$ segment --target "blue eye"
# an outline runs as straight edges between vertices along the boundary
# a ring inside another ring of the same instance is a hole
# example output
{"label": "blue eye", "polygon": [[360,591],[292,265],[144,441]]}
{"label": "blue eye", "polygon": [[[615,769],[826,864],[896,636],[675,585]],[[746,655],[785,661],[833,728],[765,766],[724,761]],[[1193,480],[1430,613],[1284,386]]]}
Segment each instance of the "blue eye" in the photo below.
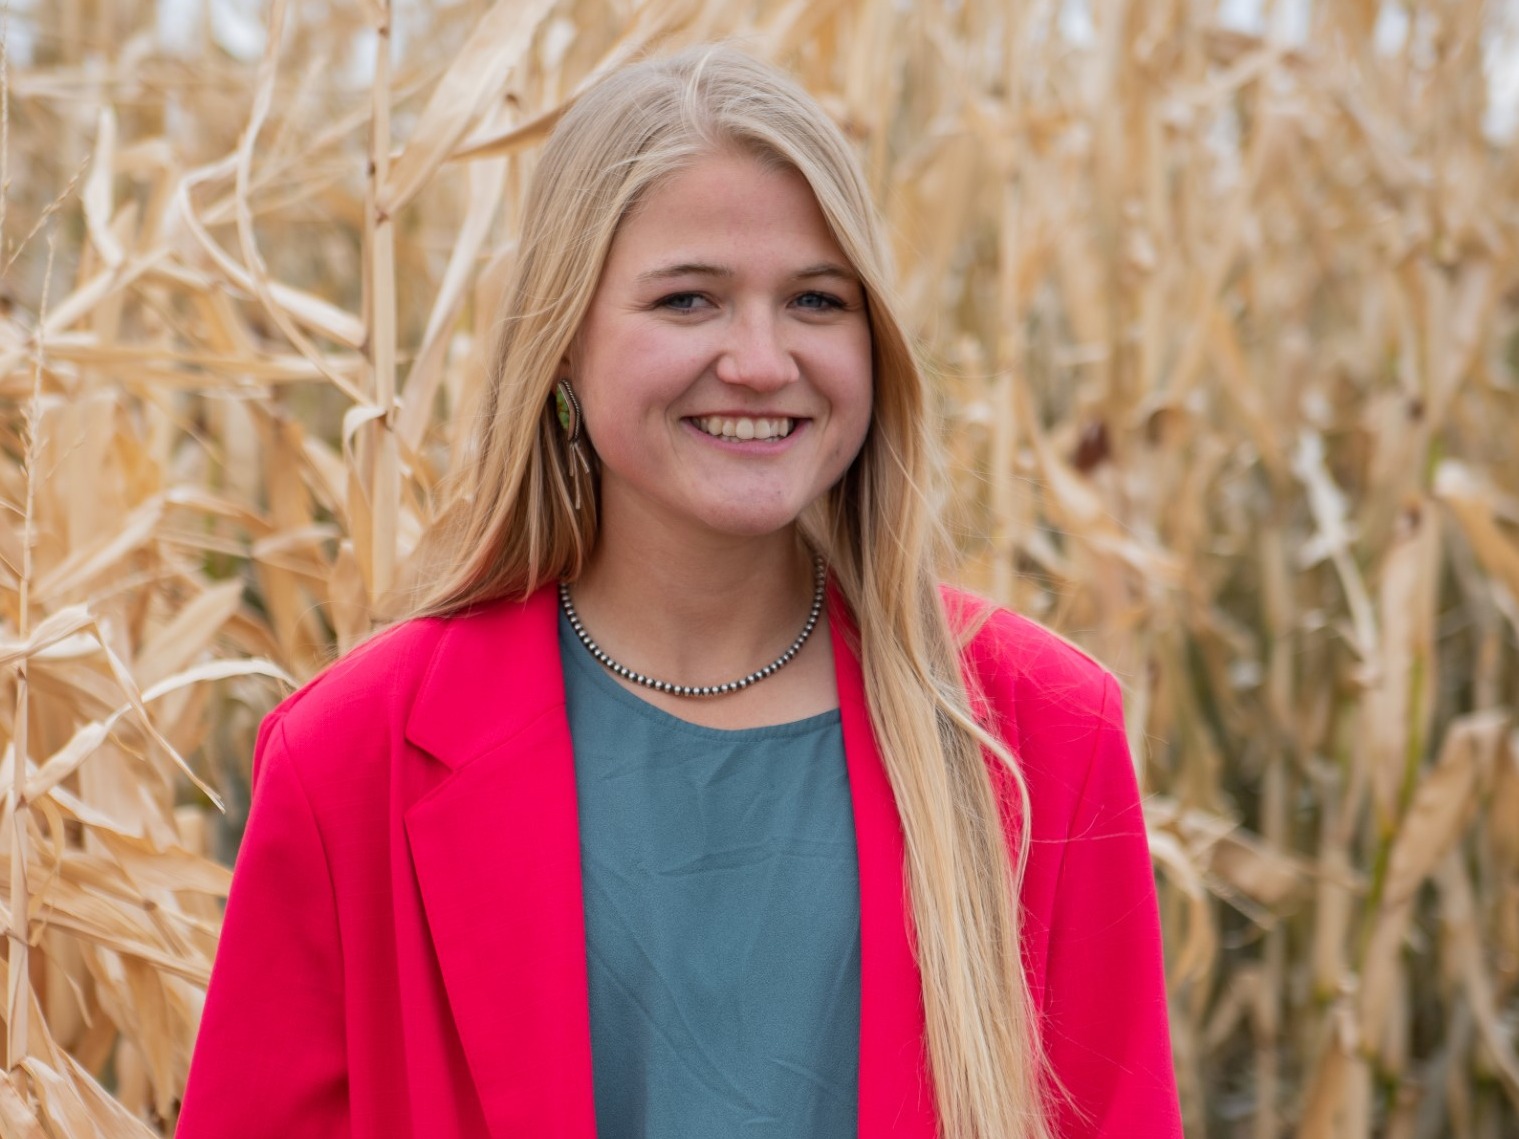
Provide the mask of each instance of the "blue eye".
{"label": "blue eye", "polygon": [[843,308],[844,304],[840,299],[829,294],[814,291],[801,294],[796,302],[801,308],[817,311],[824,311]]}
{"label": "blue eye", "polygon": [[672,294],[661,299],[658,303],[660,307],[669,309],[679,312],[688,312],[695,311],[705,300],[700,294],[688,292]]}

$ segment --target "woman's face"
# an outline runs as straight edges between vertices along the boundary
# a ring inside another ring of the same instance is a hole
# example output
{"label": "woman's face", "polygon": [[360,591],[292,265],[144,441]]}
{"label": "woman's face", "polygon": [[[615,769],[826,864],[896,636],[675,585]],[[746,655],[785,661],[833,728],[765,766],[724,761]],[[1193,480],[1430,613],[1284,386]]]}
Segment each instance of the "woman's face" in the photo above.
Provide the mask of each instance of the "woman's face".
{"label": "woman's face", "polygon": [[806,180],[792,169],[768,167],[751,156],[723,152],[705,158],[658,184],[619,228],[566,368],[583,407],[586,431],[599,457],[602,524],[653,525],[675,532],[758,536],[784,529],[843,475],[862,445],[871,419],[872,385],[871,339],[862,286],[832,235]]}

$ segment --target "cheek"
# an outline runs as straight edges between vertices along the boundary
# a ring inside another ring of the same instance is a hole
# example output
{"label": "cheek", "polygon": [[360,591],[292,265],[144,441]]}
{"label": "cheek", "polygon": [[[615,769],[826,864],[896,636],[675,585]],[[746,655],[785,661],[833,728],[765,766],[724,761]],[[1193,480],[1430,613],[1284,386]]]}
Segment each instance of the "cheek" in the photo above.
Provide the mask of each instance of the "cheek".
{"label": "cheek", "polygon": [[851,394],[845,407],[836,409],[837,420],[840,428],[834,443],[830,457],[831,465],[837,469],[833,472],[833,479],[840,478],[862,451],[872,424],[872,398],[869,386],[862,386]]}
{"label": "cheek", "polygon": [[868,423],[871,417],[874,391],[874,359],[872,338],[867,328],[861,327],[840,347],[838,359],[835,365],[835,374],[840,377],[841,391],[838,398],[849,408],[851,420]]}
{"label": "cheek", "polygon": [[862,446],[873,418],[874,384],[868,337],[864,346],[850,353],[846,364],[838,373],[843,378],[836,398],[836,411],[845,429],[840,444],[852,457]]}
{"label": "cheek", "polygon": [[871,422],[868,414],[857,423],[852,425],[853,429],[847,439],[843,441],[838,458],[841,469],[840,474],[855,461],[863,449],[869,430]]}
{"label": "cheek", "polygon": [[590,402],[602,406],[615,406],[627,412],[641,406],[646,409],[672,400],[686,390],[701,371],[709,355],[698,338],[685,329],[686,335],[671,335],[671,329],[614,326],[604,330],[583,355],[582,374]]}

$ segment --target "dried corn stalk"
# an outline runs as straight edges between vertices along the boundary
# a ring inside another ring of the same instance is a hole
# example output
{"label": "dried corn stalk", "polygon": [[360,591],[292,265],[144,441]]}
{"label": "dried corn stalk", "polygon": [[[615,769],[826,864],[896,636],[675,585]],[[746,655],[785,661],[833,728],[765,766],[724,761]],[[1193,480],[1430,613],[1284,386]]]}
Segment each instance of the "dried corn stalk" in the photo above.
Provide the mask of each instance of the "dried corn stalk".
{"label": "dried corn stalk", "polygon": [[1481,0],[1263,4],[1261,27],[1239,27],[1242,3],[1031,0],[913,6],[882,1],[540,0],[403,5],[274,0],[256,16],[228,0],[11,0],[0,112],[0,486],[0,918],[8,931],[0,1136],[148,1135],[171,1132],[243,811],[252,727],[279,694],[365,634],[420,536],[445,507],[445,474],[469,460],[466,415],[480,378],[535,149],[573,94],[600,71],[641,52],[730,35],[796,71],[854,137],[896,239],[901,289],[942,395],[956,494],[946,512],[966,582],[1055,625],[1112,663],[1128,685],[1131,740],[1142,765],[1169,948],[1178,1069],[1190,1135],[1496,1137],[1519,1129],[1519,1001],[1519,310],[1517,153],[1490,133],[1488,74],[1513,55],[1513,15]]}

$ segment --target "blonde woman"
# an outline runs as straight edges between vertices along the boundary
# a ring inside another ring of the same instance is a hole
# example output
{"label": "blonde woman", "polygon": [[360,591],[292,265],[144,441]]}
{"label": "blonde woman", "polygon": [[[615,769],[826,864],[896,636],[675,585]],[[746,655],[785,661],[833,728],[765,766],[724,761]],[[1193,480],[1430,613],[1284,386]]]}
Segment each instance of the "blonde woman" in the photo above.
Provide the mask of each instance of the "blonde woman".
{"label": "blonde woman", "polygon": [[727,48],[708,48],[620,69],[580,97],[546,144],[534,180],[472,469],[444,564],[421,611],[334,666],[269,716],[259,737],[255,794],[179,1128],[182,1139],[331,1136],[519,1137],[1049,1139],[1058,1136],[1179,1136],[1153,884],[1116,684],[1096,664],[1030,622],[940,586],[931,500],[932,434],[924,382],[891,301],[884,240],[848,143],[812,99],[776,70]]}

